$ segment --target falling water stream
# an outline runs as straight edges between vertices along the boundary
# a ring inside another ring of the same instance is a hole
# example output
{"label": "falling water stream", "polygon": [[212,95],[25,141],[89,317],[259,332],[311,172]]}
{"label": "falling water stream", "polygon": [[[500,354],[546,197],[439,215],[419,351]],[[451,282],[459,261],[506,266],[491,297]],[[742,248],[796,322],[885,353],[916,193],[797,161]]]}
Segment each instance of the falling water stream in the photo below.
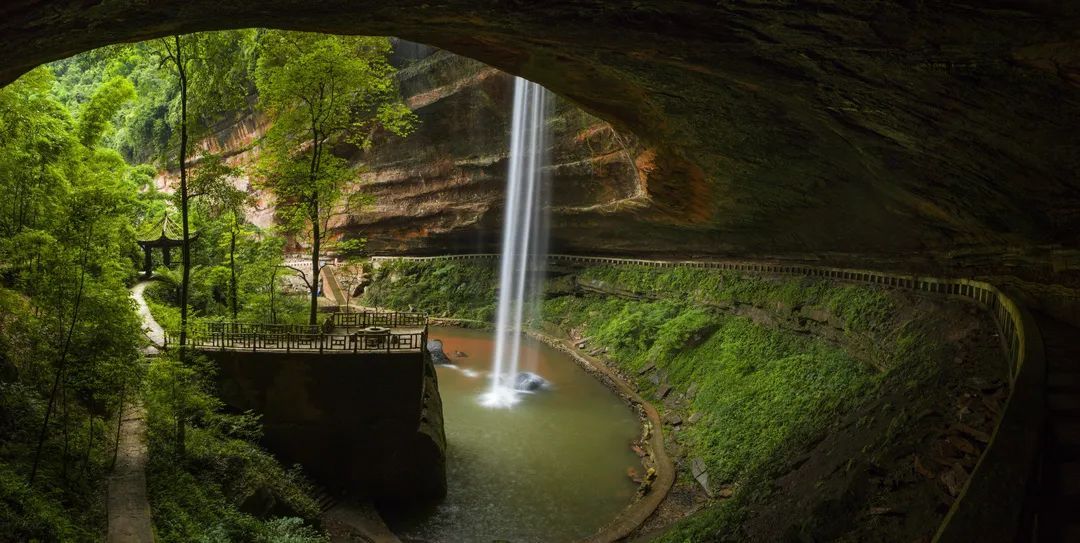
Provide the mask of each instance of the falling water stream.
{"label": "falling water stream", "polygon": [[542,264],[546,250],[546,224],[542,219],[543,187],[542,170],[547,163],[546,144],[546,115],[547,91],[539,85],[517,77],[515,85],[505,209],[499,278],[499,293],[496,317],[496,342],[489,390],[480,399],[488,407],[510,407],[517,402],[519,395],[515,388],[515,380],[520,369],[521,329],[526,307],[538,292],[531,278],[536,276],[536,268]]}
{"label": "falling water stream", "polygon": [[[445,420],[448,494],[442,502],[420,510],[384,508],[383,516],[402,540],[411,543],[465,543],[498,541],[529,542],[558,542],[578,540],[594,533],[629,503],[636,490],[627,471],[640,468],[640,462],[628,445],[640,431],[635,415],[624,403],[565,354],[522,335],[522,322],[537,310],[543,283],[548,234],[546,210],[549,191],[545,187],[547,90],[518,77],[515,87],[496,322],[493,332],[432,327],[430,337],[439,338],[454,363],[437,367]],[[544,385],[534,389],[519,379],[526,374]]]}

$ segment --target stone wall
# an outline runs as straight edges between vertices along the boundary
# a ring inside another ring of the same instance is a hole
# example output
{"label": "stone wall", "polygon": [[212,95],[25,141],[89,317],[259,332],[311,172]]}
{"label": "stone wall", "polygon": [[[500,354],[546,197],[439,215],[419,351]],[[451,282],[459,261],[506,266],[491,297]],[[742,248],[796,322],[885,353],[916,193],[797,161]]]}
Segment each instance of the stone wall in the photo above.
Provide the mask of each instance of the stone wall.
{"label": "stone wall", "polygon": [[426,354],[408,353],[357,354],[347,353],[308,353],[213,351],[207,353],[220,368],[217,380],[220,396],[229,408],[239,411],[250,410],[262,416],[265,446],[286,463],[300,463],[309,475],[331,488],[338,488],[378,501],[421,502],[441,498],[446,492],[444,436],[441,404],[434,369]]}

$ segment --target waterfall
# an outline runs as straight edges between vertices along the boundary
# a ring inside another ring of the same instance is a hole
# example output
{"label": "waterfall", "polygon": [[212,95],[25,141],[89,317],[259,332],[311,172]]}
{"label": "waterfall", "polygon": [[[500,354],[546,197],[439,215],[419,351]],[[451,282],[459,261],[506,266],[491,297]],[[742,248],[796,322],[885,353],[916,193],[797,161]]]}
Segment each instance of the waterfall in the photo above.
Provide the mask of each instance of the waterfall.
{"label": "waterfall", "polygon": [[514,98],[499,277],[499,293],[496,317],[495,351],[491,376],[491,389],[482,397],[483,404],[494,407],[508,407],[516,403],[518,394],[514,387],[520,365],[522,325],[527,306],[534,308],[542,283],[542,268],[547,248],[547,225],[543,211],[546,207],[542,169],[547,165],[545,112],[548,94],[544,87],[520,78],[515,78]]}

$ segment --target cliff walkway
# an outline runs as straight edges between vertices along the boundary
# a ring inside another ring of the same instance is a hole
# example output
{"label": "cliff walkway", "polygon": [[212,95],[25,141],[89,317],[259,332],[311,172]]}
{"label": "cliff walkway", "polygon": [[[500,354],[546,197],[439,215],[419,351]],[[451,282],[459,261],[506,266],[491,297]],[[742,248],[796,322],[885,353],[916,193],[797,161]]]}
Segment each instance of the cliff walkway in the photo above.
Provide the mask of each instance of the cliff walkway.
{"label": "cliff walkway", "polygon": [[[1008,364],[1010,381],[1009,398],[990,440],[934,537],[934,542],[1003,541],[1080,541],[1080,518],[1075,514],[1080,508],[1080,360],[1079,329],[1052,318],[1040,316],[1037,320],[1011,288],[969,278],[928,276],[906,272],[843,268],[783,260],[658,260],[551,254],[546,260],[547,267],[634,266],[661,268],[689,267],[750,274],[810,277],[913,291],[923,296],[943,296],[971,303],[993,316]],[[499,254],[462,254],[420,257],[376,256],[370,258],[376,267],[394,260],[428,261],[433,260],[496,262]]]}

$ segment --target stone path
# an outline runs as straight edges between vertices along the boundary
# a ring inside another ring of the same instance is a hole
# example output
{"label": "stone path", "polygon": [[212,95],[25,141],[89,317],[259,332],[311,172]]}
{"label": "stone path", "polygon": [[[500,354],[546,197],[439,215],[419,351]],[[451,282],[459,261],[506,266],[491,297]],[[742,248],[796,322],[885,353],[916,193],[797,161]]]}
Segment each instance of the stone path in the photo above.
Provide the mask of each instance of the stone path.
{"label": "stone path", "polygon": [[1057,542],[1080,541],[1080,472],[1080,347],[1075,339],[1080,335],[1080,330],[1060,321],[1041,315],[1035,317],[1043,337],[1047,366],[1047,412],[1045,446],[1041,467],[1039,495],[1042,501],[1037,513],[1036,541]]}
{"label": "stone path", "polygon": [[165,334],[162,328],[153,317],[143,296],[144,291],[151,281],[141,281],[131,288],[131,294],[137,305],[137,311],[143,323],[143,328],[146,335],[153,345],[154,349],[152,353],[148,352],[148,354],[156,354],[158,350],[164,345],[165,339]]}
{"label": "stone path", "polygon": [[107,504],[108,514],[108,524],[107,543],[154,543],[154,535],[146,489],[145,467],[147,460],[147,449],[145,441],[145,412],[140,402],[125,408],[122,419],[119,447],[116,464],[109,479]]}
{"label": "stone path", "polygon": [[[155,539],[147,495],[145,469],[147,458],[145,411],[141,402],[135,401],[125,407],[121,416],[120,431],[116,463],[109,478],[107,500],[108,520],[107,543],[153,543]],[[155,356],[164,342],[164,332],[151,315],[143,297],[143,292],[150,281],[143,281],[132,287],[131,294],[136,302],[146,335],[153,345],[143,350],[149,356]]]}
{"label": "stone path", "polygon": [[401,540],[392,533],[374,508],[369,504],[347,501],[335,505],[322,514],[321,518],[332,543],[401,543]]}

